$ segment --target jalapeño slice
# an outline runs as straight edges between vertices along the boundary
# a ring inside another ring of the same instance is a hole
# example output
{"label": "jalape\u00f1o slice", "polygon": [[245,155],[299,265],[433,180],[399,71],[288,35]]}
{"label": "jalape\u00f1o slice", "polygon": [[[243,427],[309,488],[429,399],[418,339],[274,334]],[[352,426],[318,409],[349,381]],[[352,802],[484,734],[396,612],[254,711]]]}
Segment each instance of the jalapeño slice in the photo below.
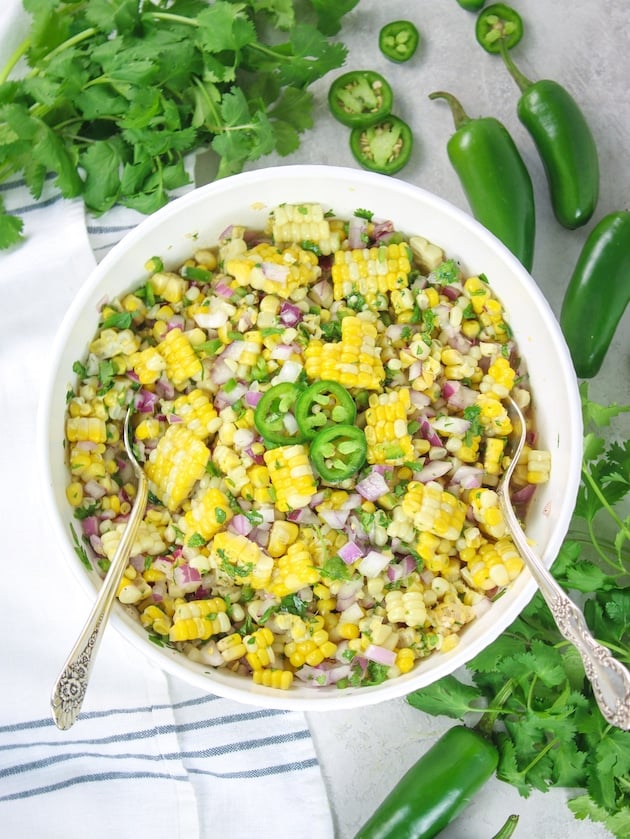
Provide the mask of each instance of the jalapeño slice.
{"label": "jalape\u00f1o slice", "polygon": [[397,20],[385,24],[379,32],[379,47],[382,53],[393,62],[402,63],[410,59],[416,51],[420,38],[418,30],[410,20]]}
{"label": "jalape\u00f1o slice", "polygon": [[300,430],[306,439],[312,440],[318,432],[327,427],[334,425],[345,424],[352,425],[356,417],[356,406],[350,393],[340,384],[334,381],[322,380],[312,384],[300,394],[296,403],[295,416]]}
{"label": "jalape\u00f1o slice", "polygon": [[361,128],[354,128],[351,133],[350,142],[351,150],[356,160],[363,168],[383,174],[392,175],[399,171],[408,161],[412,152],[413,138],[411,128],[401,119],[391,114],[377,124]]}
{"label": "jalape\u00f1o slice", "polygon": [[379,121],[390,113],[393,102],[393,94],[391,86],[381,74],[368,70],[358,70],[345,73],[335,79],[329,88],[328,97],[329,106],[332,114],[339,122],[351,128],[367,126]]}
{"label": "jalape\u00f1o slice", "polygon": [[317,433],[311,442],[310,449],[310,458],[319,475],[326,481],[333,482],[341,481],[354,475],[362,466],[365,461],[367,450],[367,443],[364,432],[355,426],[348,424],[328,426]]}
{"label": "jalape\u00f1o slice", "polygon": [[274,386],[264,393],[257,405],[254,412],[254,423],[258,431],[265,440],[279,445],[299,443],[304,441],[305,437],[297,425],[294,414],[296,403],[302,391],[295,383],[285,382]]}

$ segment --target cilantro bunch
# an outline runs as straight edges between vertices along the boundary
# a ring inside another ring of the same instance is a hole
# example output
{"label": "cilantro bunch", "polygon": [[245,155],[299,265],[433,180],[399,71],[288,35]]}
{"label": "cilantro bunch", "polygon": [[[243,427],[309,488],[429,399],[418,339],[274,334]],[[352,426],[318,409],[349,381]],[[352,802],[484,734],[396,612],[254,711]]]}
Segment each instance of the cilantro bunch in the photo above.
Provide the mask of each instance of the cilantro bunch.
{"label": "cilantro bunch", "polygon": [[[0,181],[20,172],[35,199],[40,197],[45,179],[53,175],[63,197],[83,196],[88,210],[100,215],[117,203],[149,214],[167,202],[169,192],[189,182],[184,157],[195,150],[211,148],[218,157],[217,178],[241,171],[245,164],[273,151],[286,156],[299,146],[301,133],[313,126],[312,99],[308,86],[345,62],[347,48],[330,38],[340,30],[342,18],[359,0],[214,0],[22,0],[33,19],[28,37],[0,72]],[[9,247],[22,239],[23,221],[0,206],[0,249]],[[30,67],[19,79],[8,79],[22,57]]]}
{"label": "cilantro bunch", "polygon": [[[555,786],[577,790],[568,806],[577,818],[602,822],[619,839],[630,836],[630,733],[608,724],[598,708],[577,650],[561,636],[541,595],[537,593],[521,615],[497,640],[468,663],[469,680],[449,676],[408,696],[410,704],[428,713],[460,719],[466,714],[483,711],[478,728],[492,739],[501,755],[496,777],[515,786],[525,798],[534,790],[545,791]],[[630,665],[630,517],[621,510],[630,499],[630,441],[620,442],[604,437],[601,431],[620,413],[630,411],[630,406],[601,406],[589,400],[586,384],[581,386],[585,429],[582,479],[571,529],[552,570],[555,577],[574,597],[583,600],[586,620],[595,637],[607,646],[622,663]]]}

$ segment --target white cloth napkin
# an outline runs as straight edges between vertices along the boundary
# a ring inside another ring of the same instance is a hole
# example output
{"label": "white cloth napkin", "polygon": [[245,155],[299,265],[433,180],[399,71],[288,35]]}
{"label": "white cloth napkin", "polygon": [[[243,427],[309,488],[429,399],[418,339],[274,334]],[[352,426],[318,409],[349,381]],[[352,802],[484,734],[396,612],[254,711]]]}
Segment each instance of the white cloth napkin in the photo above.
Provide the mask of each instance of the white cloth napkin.
{"label": "white cloth napkin", "polygon": [[304,714],[259,709],[208,695],[158,670],[109,627],[105,631],[80,718],[70,731],[59,732],[50,718],[49,700],[52,684],[92,605],[63,562],[40,507],[35,440],[37,403],[47,369],[49,346],[76,291],[105,252],[140,218],[119,208],[100,219],[86,218],[82,201],[63,201],[51,178],[36,203],[21,182],[0,185],[7,208],[24,216],[27,243],[0,254],[0,510],[2,514],[0,609],[0,835],[14,839],[85,839],[109,839],[113,836],[132,836],[136,839],[202,839],[220,834],[224,839],[296,837],[331,839],[333,832],[329,804],[313,743]]}

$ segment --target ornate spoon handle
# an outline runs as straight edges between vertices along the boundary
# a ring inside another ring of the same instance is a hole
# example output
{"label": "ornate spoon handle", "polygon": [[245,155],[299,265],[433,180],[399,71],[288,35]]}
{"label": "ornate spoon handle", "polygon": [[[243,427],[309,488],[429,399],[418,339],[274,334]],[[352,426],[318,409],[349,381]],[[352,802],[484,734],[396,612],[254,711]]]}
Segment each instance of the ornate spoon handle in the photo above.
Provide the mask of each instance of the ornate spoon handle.
{"label": "ornate spoon handle", "polygon": [[[94,657],[115,598],[119,585],[124,573],[139,526],[143,518],[148,497],[148,480],[128,447],[131,461],[138,480],[137,492],[129,518],[119,544],[85,625],[73,648],[65,662],[54,686],[51,697],[51,709],[53,718],[58,728],[64,730],[69,729],[76,721],[83,703]],[[128,413],[125,423],[125,445],[128,446]]]}
{"label": "ornate spoon handle", "polygon": [[582,659],[587,677],[591,683],[597,703],[605,719],[610,723],[624,730],[630,729],[630,671],[616,659],[607,648],[595,640],[588,629],[583,613],[566,594],[537,556],[530,548],[511,505],[507,500],[506,487],[498,492],[502,510],[516,546],[535,580],[552,614],[561,634],[576,647]]}

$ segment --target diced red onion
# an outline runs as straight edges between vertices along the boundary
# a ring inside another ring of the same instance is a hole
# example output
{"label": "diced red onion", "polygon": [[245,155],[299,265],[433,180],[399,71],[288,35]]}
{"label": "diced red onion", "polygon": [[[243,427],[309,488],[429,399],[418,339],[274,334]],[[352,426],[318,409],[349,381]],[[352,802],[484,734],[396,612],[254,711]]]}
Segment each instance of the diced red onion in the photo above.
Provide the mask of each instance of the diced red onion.
{"label": "diced red onion", "polygon": [[233,231],[233,224],[230,224],[224,229],[222,233],[219,234],[219,241],[224,240],[231,239]]}
{"label": "diced red onion", "polygon": [[460,437],[464,436],[470,427],[470,421],[460,417],[447,415],[443,415],[434,419],[431,424],[434,431],[445,434],[456,435]]}
{"label": "diced red onion", "polygon": [[332,530],[341,530],[346,525],[350,510],[332,509],[324,509],[318,511],[319,516]]}
{"label": "diced red onion", "polygon": [[394,231],[393,221],[389,220],[384,220],[374,221],[373,236],[375,242],[378,243],[388,238]]}
{"label": "diced red onion", "polygon": [[253,528],[253,526],[249,519],[244,515],[239,513],[234,516],[230,522],[229,529],[240,535],[244,535],[246,536],[250,534]]}
{"label": "diced red onion", "polygon": [[511,500],[515,503],[519,504],[526,503],[530,501],[534,494],[536,489],[536,485],[532,484],[527,484],[527,485],[511,494]]}
{"label": "diced red onion", "polygon": [[450,483],[458,484],[465,489],[471,489],[481,487],[483,478],[483,469],[466,464],[462,464],[455,470]]}
{"label": "diced red onion", "polygon": [[[430,397],[425,393],[419,391],[411,390],[410,393],[410,400],[413,406],[421,410],[425,409],[430,405],[431,401]],[[412,379],[411,374],[409,374],[410,382]],[[420,374],[419,373],[413,378],[417,378]],[[409,369],[413,368],[413,363]]]}
{"label": "diced red onion", "polygon": [[262,392],[254,391],[247,391],[244,398],[246,403],[249,407],[256,407],[256,406],[262,397]]}
{"label": "diced red onion", "polygon": [[374,550],[370,550],[366,556],[361,561],[357,567],[361,574],[369,578],[374,578],[380,575],[387,566],[391,560],[390,556],[379,551]]}
{"label": "diced red onion", "polygon": [[94,499],[99,499],[103,497],[107,494],[107,490],[99,483],[94,479],[89,479],[84,485],[85,494]]}
{"label": "diced red onion", "polygon": [[434,430],[428,419],[422,418],[420,421],[420,431],[424,439],[425,439],[433,446],[442,447],[442,440]]}
{"label": "diced red onion", "polygon": [[271,351],[270,356],[272,359],[286,361],[297,351],[295,345],[279,343],[274,346]]}
{"label": "diced red onion", "polygon": [[364,235],[367,229],[367,220],[354,215],[350,219],[348,225],[348,246],[352,249],[361,249],[365,247]]}
{"label": "diced red onion", "polygon": [[370,501],[374,501],[384,495],[389,491],[389,487],[384,477],[376,469],[372,469],[368,476],[357,483],[356,488],[357,492],[366,500]]}
{"label": "diced red onion", "polygon": [[95,535],[99,535],[98,521],[97,517],[92,515],[87,517],[83,519],[82,524],[82,528],[84,535],[88,538]]}
{"label": "diced red onion", "polygon": [[303,314],[301,309],[297,306],[285,300],[281,305],[279,313],[280,320],[282,324],[288,327],[294,327],[302,320]]}
{"label": "diced red onion", "polygon": [[187,564],[183,564],[174,568],[173,577],[175,583],[184,593],[190,593],[199,588],[201,581],[201,576],[199,571],[195,568]]}
{"label": "diced red onion", "polygon": [[442,460],[437,460],[433,461],[429,461],[420,471],[414,473],[414,479],[420,482],[425,483],[436,480],[448,473],[452,465],[450,462]]}
{"label": "diced red onion", "polygon": [[286,382],[294,382],[298,379],[302,372],[303,368],[302,364],[289,360],[284,362],[278,374],[274,377],[273,382],[275,384]]}
{"label": "diced red onion", "polygon": [[396,653],[393,651],[381,646],[373,644],[370,644],[366,649],[363,654],[367,659],[386,666],[392,666],[396,660]]}
{"label": "diced red onion", "polygon": [[278,282],[285,282],[289,274],[290,269],[288,265],[284,265],[273,262],[263,261],[260,267],[265,277],[270,280]]}
{"label": "diced red onion", "polygon": [[218,296],[226,298],[230,298],[233,294],[233,289],[229,285],[222,281],[218,281],[214,287],[214,291]]}
{"label": "diced red onion", "polygon": [[135,396],[134,403],[137,410],[141,413],[152,413],[155,409],[158,402],[158,396],[154,391],[150,391],[143,387]]}
{"label": "diced red onion", "polygon": [[364,555],[363,552],[357,544],[353,541],[349,540],[337,552],[338,556],[347,564],[351,564]]}
{"label": "diced red onion", "polygon": [[224,384],[232,378],[234,374],[231,368],[219,357],[212,366],[210,372],[210,377],[213,383],[220,386]]}
{"label": "diced red onion", "polygon": [[349,581],[345,581],[341,584],[336,596],[337,610],[339,612],[346,612],[352,605],[356,603],[359,594],[362,588],[362,580],[351,580]]}

